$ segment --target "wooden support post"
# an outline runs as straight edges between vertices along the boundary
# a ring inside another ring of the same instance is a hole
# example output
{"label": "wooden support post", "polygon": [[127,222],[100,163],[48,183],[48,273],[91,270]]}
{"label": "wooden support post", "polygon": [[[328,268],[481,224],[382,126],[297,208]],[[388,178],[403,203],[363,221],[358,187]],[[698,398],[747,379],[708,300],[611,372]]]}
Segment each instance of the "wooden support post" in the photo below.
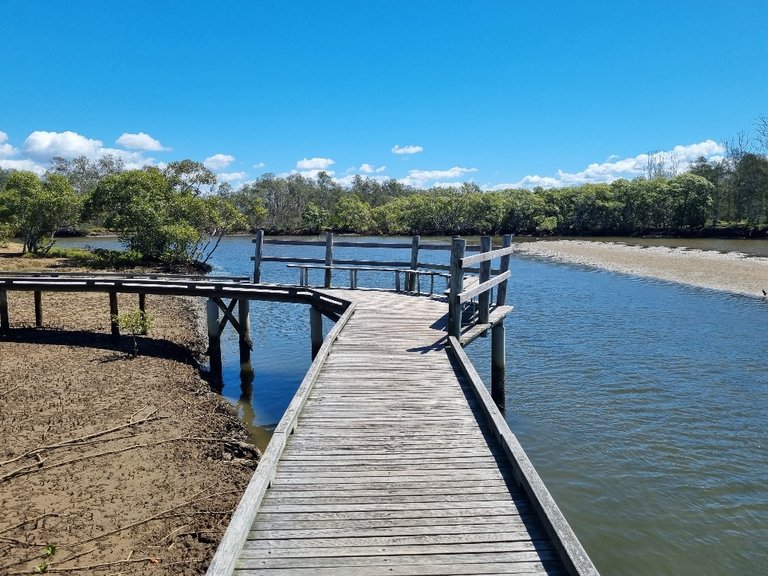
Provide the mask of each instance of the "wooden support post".
{"label": "wooden support post", "polygon": [[[139,309],[141,313],[146,314],[146,294],[141,294],[141,292],[138,296],[139,304]],[[143,335],[147,335],[146,324],[144,321],[141,333]]]}
{"label": "wooden support post", "polygon": [[[478,314],[478,324],[487,324],[489,320],[490,292],[484,291],[478,297],[478,303],[479,307]],[[491,262],[487,260],[480,263],[479,283],[481,284],[490,280],[491,270]],[[485,253],[492,250],[492,238],[489,236],[481,236],[481,252]]]}
{"label": "wooden support post", "polygon": [[[497,293],[497,306],[505,305],[506,301],[508,280],[504,279],[498,286]],[[510,255],[501,256],[500,263],[500,273],[503,273],[509,270],[510,266]],[[507,248],[511,246],[513,237],[511,234],[503,235],[502,242],[502,247]]]}
{"label": "wooden support post", "polygon": [[319,309],[313,306],[310,309],[310,321],[311,339],[312,359],[314,359],[322,346],[323,342],[323,332],[322,315]]}
{"label": "wooden support post", "polygon": [[505,359],[506,355],[505,350],[505,332],[504,321],[502,320],[495,324],[492,329],[491,356],[491,396],[502,413],[504,412],[505,406]]}
{"label": "wooden support post", "polygon": [[3,333],[10,331],[9,313],[8,304],[7,291],[3,290],[0,290],[0,331],[5,332]]}
{"label": "wooden support post", "polygon": [[261,264],[263,249],[264,231],[260,229],[257,232],[256,237],[253,241],[255,245],[254,261],[253,282],[257,284],[261,282]]}
{"label": "wooden support post", "polygon": [[[418,267],[418,257],[420,241],[420,235],[414,235],[412,239],[410,269],[415,271]],[[417,286],[419,282],[419,278],[417,274],[409,274],[408,277],[407,290],[413,292],[418,291]]]}
{"label": "wooden support post", "polygon": [[218,318],[219,312],[219,306],[215,299],[209,298],[207,302],[207,327],[209,342],[208,350],[210,365],[210,374],[214,383],[219,383],[222,379],[222,365],[220,335]]}
{"label": "wooden support post", "polygon": [[253,369],[251,361],[251,357],[252,343],[250,335],[250,318],[249,309],[250,299],[238,299],[239,347],[241,386],[245,381],[253,382]]}
{"label": "wooden support post", "polygon": [[35,324],[37,328],[41,328],[43,324],[42,294],[42,291],[34,291],[34,298],[35,320]]}
{"label": "wooden support post", "polygon": [[333,232],[329,231],[326,234],[326,241],[325,264],[326,268],[324,278],[324,288],[330,288],[332,283],[332,270],[331,268],[333,264]]}
{"label": "wooden support post", "polygon": [[395,271],[395,289],[398,294],[401,290],[400,276],[400,272],[399,271]]}
{"label": "wooden support post", "polygon": [[109,292],[110,310],[110,314],[111,332],[112,336],[116,338],[120,336],[120,329],[118,319],[119,314],[117,292]]}
{"label": "wooden support post", "polygon": [[449,319],[448,334],[460,339],[462,314],[459,296],[463,288],[463,269],[460,261],[464,257],[466,245],[466,241],[459,237],[454,237],[452,241],[452,245],[450,265],[449,312]]}

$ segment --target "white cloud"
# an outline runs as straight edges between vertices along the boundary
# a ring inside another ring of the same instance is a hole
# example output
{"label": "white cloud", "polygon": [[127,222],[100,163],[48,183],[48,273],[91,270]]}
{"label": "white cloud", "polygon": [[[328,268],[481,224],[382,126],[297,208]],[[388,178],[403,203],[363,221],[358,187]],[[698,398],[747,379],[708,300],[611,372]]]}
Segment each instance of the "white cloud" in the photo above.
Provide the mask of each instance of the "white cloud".
{"label": "white cloud", "polygon": [[145,133],[140,132],[135,134],[127,133],[123,133],[116,141],[117,144],[131,150],[152,151],[168,151],[170,148],[163,147],[161,143],[156,139]]}
{"label": "white cloud", "polygon": [[[650,154],[645,153],[632,157],[619,159],[615,156],[610,156],[608,162],[590,164],[583,170],[576,172],[566,172],[562,170],[558,170],[555,176],[528,175],[517,182],[499,184],[485,187],[490,190],[498,190],[508,188],[532,188],[537,187],[550,188],[566,186],[575,186],[588,183],[609,183],[620,178],[630,179],[645,175]],[[720,160],[725,151],[723,145],[709,139],[702,142],[688,145],[677,145],[672,150],[655,152],[657,159],[664,162],[668,166],[676,164],[679,173],[687,171],[691,163],[701,157],[711,160]]]}
{"label": "white cloud", "polygon": [[222,173],[217,174],[217,178],[225,182],[232,182],[246,179],[247,174],[242,171],[238,171],[240,172]]}
{"label": "white cloud", "polygon": [[402,147],[396,144],[391,150],[392,153],[400,155],[408,155],[415,154],[423,152],[423,147],[416,145],[407,145]]}
{"label": "white cloud", "polygon": [[13,146],[8,143],[8,136],[6,132],[0,131],[0,159],[6,158],[11,156],[17,153],[17,150]]}
{"label": "white cloud", "polygon": [[224,154],[218,153],[205,159],[203,163],[205,167],[211,170],[218,170],[223,169],[227,167],[235,160],[235,156]]}
{"label": "white cloud", "polygon": [[[477,172],[477,168],[466,168],[456,166],[446,170],[411,170],[406,177],[399,180],[399,182],[405,185],[417,187],[424,187],[430,181],[436,181],[442,179],[452,179],[462,177],[470,173]],[[446,185],[444,182],[442,185]]]}
{"label": "white cloud", "polygon": [[314,157],[312,158],[307,158],[297,161],[296,166],[297,169],[307,171],[316,171],[325,170],[336,162],[330,158]]}
{"label": "white cloud", "polygon": [[380,173],[386,170],[386,166],[376,167],[368,163],[364,163],[358,168],[361,173],[367,174]]}
{"label": "white cloud", "polygon": [[5,159],[0,159],[0,168],[8,170],[17,170],[32,171],[39,175],[45,174],[46,168],[35,161],[28,159],[15,160]]}
{"label": "white cloud", "polygon": [[34,131],[26,138],[22,148],[24,154],[34,159],[47,161],[54,156],[59,156],[70,159],[80,156],[85,156],[89,158],[95,158],[103,154],[103,144],[100,140],[90,139],[71,131],[60,132]]}
{"label": "white cloud", "polygon": [[262,169],[266,167],[266,164],[263,162],[259,162],[255,164],[254,163],[253,168],[259,169]]}

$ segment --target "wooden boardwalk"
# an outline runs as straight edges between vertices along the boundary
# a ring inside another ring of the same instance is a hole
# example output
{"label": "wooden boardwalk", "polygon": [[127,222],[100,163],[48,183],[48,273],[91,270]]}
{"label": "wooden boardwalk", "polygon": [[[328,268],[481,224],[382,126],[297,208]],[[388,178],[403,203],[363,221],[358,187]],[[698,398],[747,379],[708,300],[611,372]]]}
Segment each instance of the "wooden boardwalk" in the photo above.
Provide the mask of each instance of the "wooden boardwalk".
{"label": "wooden boardwalk", "polygon": [[[233,563],[236,574],[287,574],[320,576],[334,574],[597,574],[543,486],[532,487],[544,496],[532,498],[528,480],[521,481],[520,467],[533,469],[504,423],[501,434],[480,400],[457,355],[446,348],[447,304],[437,299],[374,291],[332,291],[332,295],[355,302],[343,327],[336,326],[319,357],[277,430],[271,453],[269,447],[209,570],[209,574],[230,573]],[[541,522],[542,509],[551,521]],[[515,457],[525,460],[513,466]]]}

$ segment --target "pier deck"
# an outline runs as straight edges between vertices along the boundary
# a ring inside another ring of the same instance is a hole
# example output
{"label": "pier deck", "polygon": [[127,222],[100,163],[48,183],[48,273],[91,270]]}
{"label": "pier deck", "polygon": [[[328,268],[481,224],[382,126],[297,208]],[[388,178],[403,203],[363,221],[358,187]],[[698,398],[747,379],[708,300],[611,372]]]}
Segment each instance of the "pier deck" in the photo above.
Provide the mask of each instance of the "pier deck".
{"label": "pier deck", "polygon": [[570,558],[584,553],[579,544],[563,562],[562,543],[542,521],[530,496],[523,488],[510,456],[520,445],[509,446],[484,411],[455,354],[448,351],[445,329],[447,306],[442,300],[376,291],[332,291],[334,295],[354,302],[354,311],[339,332],[330,335],[315,373],[301,385],[288,426],[278,425],[276,444],[284,447],[266,455],[259,468],[266,479],[255,478],[244,499],[251,497],[258,501],[240,504],[257,512],[248,526],[239,526],[245,517],[236,513],[229,531],[248,533],[240,550],[227,533],[208,574],[228,573],[227,557],[236,553],[235,574],[285,574],[322,576],[328,574],[596,574],[588,558]]}

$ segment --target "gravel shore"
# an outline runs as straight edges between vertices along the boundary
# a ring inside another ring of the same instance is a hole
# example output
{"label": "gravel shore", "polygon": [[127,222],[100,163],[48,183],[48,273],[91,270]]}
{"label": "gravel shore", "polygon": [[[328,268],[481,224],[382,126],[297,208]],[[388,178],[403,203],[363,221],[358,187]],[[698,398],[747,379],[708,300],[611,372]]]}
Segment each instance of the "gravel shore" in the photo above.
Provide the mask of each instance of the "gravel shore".
{"label": "gravel shore", "polygon": [[711,289],[762,298],[768,289],[768,258],[752,257],[736,252],[725,253],[681,248],[629,246],[621,243],[572,240],[542,241],[516,243],[516,254],[551,258],[558,261],[592,267],[630,275],[660,279]]}

